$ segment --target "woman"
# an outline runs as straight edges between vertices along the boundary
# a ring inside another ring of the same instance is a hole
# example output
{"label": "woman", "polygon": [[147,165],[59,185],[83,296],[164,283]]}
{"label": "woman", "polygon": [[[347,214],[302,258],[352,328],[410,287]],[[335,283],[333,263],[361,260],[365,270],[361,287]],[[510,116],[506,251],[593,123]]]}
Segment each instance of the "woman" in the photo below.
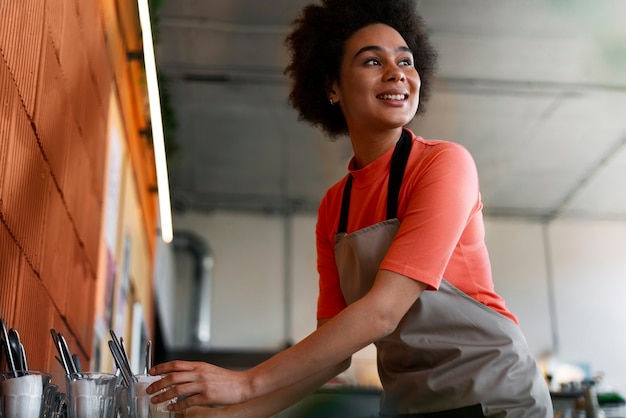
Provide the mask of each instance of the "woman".
{"label": "woman", "polygon": [[318,304],[318,329],[298,344],[247,371],[229,371],[205,363],[177,361],[155,366],[150,373],[168,375],[150,387],[150,392],[166,391],[154,397],[154,403],[181,396],[185,399],[171,406],[177,412],[201,405],[220,405],[225,407],[202,410],[200,416],[239,416],[270,417],[348,368],[353,353],[375,342],[382,385],[381,417],[552,417],[549,392],[512,313],[494,290],[486,248],[476,167],[468,151],[455,143],[421,139],[405,128],[425,102],[434,70],[435,55],[411,0],[324,0],[321,5],[306,6],[287,40],[292,59],[285,72],[294,79],[290,99],[302,119],[321,127],[331,137],[348,134],[354,151],[347,176],[327,191],[320,205],[316,232],[320,289]]}

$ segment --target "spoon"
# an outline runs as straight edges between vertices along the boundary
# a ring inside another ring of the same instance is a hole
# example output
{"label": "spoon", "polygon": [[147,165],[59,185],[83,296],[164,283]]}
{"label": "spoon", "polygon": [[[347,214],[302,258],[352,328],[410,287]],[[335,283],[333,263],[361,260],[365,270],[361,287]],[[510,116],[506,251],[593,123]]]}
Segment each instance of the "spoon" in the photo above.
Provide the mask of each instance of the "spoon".
{"label": "spoon", "polygon": [[24,371],[28,371],[28,366],[25,353],[25,350],[18,333],[16,329],[11,328],[8,334],[9,342],[16,365],[17,369]]}

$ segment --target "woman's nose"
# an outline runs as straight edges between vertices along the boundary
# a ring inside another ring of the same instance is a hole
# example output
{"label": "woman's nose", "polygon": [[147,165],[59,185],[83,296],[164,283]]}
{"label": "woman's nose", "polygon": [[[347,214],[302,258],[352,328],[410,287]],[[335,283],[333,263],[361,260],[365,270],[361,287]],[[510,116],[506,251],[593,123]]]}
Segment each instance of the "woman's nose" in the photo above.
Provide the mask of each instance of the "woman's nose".
{"label": "woman's nose", "polygon": [[397,67],[393,66],[395,67],[390,67],[385,76],[386,81],[404,81],[406,77],[403,71]]}

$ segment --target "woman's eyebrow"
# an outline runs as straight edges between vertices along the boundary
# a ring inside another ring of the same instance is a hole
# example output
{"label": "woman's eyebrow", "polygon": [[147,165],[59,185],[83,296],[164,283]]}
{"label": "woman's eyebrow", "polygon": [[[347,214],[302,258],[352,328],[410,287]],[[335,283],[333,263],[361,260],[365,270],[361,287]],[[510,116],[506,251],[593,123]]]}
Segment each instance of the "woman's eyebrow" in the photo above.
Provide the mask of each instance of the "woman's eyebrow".
{"label": "woman's eyebrow", "polygon": [[[367,45],[369,46],[365,46],[358,50],[354,56],[354,58],[358,57],[361,54],[365,52],[372,51],[382,52],[385,49],[380,46],[374,45]],[[400,46],[395,49],[396,52],[408,52],[412,54],[412,51],[406,46]]]}

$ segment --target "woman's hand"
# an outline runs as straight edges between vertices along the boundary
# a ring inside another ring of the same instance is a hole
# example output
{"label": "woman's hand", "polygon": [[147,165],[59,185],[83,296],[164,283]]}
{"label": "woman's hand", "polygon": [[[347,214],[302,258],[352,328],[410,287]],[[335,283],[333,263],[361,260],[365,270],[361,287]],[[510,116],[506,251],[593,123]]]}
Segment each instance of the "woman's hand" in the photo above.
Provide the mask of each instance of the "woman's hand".
{"label": "woman's hand", "polygon": [[193,406],[230,405],[244,402],[250,398],[250,383],[246,371],[233,371],[225,369],[204,362],[173,361],[166,363],[160,364],[152,368],[149,373],[153,375],[166,375],[163,379],[158,380],[147,388],[148,394],[157,394],[151,398],[152,403],[159,403],[174,399],[180,399],[168,407],[171,411],[181,412]]}

